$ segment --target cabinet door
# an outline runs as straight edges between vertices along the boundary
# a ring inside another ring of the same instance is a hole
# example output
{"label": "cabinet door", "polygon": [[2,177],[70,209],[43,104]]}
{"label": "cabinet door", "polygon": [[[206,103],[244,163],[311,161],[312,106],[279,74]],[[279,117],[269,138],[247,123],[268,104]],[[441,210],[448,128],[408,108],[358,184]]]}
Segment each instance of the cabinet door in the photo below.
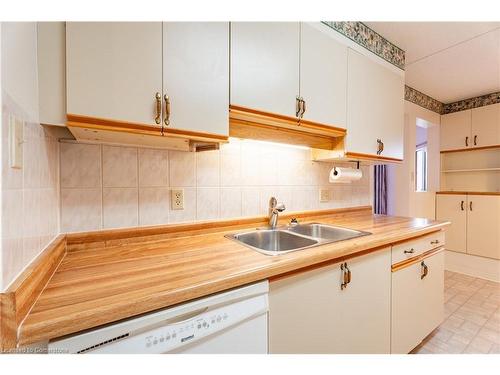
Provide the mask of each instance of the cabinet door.
{"label": "cabinet door", "polygon": [[391,345],[391,353],[402,354],[408,353],[420,343],[422,339],[422,329],[420,323],[420,317],[424,309],[423,291],[420,286],[421,282],[421,267],[420,263],[415,263],[405,268],[392,273],[392,314]]}
{"label": "cabinet door", "polygon": [[500,103],[476,108],[471,110],[472,114],[471,123],[472,121],[472,147],[480,147],[500,144]]}
{"label": "cabinet door", "polygon": [[341,286],[341,273],[339,263],[273,281],[270,282],[269,301],[269,350],[271,354],[282,353],[296,354],[307,353],[312,354],[333,353],[341,345],[343,338],[338,335],[341,324],[341,309],[344,307],[340,304]]}
{"label": "cabinet door", "polygon": [[423,309],[420,309],[421,313],[420,317],[422,328],[422,340],[443,322],[444,314],[444,252],[440,252],[422,260],[427,267],[427,275],[421,280],[421,284],[423,299]]}
{"label": "cabinet door", "polygon": [[273,22],[237,22],[231,24],[231,104],[295,117],[296,103],[296,97],[299,93],[299,23]]}
{"label": "cabinet door", "polygon": [[[413,349],[442,322],[444,314],[444,253],[440,252],[392,273],[392,308],[391,353],[403,354],[408,353]],[[427,275],[424,275],[424,267],[427,267]]]}
{"label": "cabinet door", "polygon": [[389,248],[377,252],[347,261],[352,276],[351,281],[345,289],[341,289],[342,275],[340,264],[324,267],[277,280],[270,283],[269,305],[269,332],[271,353],[390,353],[390,294],[391,280],[390,269],[391,257]]}
{"label": "cabinet door", "polygon": [[451,225],[445,228],[446,249],[449,250],[465,253],[467,240],[466,241],[467,201],[467,195],[448,195],[438,194],[436,198],[436,218],[439,220],[446,220],[451,222]]}
{"label": "cabinet door", "polygon": [[441,116],[440,135],[440,146],[441,151],[446,150],[461,149],[471,147],[472,143],[471,134],[471,110],[465,110]]}
{"label": "cabinet door", "polygon": [[500,259],[500,196],[468,195],[467,232],[467,253],[469,254],[492,258]]}
{"label": "cabinet door", "polygon": [[[169,127],[179,129],[223,135],[228,135],[229,77],[229,22],[165,22],[163,26],[163,79],[164,95],[169,96],[170,106]],[[162,98],[164,107],[166,99]]]}
{"label": "cabinet door", "polygon": [[40,110],[40,123],[61,126],[65,126],[66,120],[66,65],[65,61],[66,47],[66,29],[65,22],[37,22],[37,36],[38,44],[37,48],[38,68],[39,112]]}
{"label": "cabinet door", "polygon": [[301,28],[300,69],[300,94],[306,102],[306,110],[303,119],[346,128],[346,98],[347,76],[347,47],[341,44],[327,34],[328,28],[321,24],[318,26],[325,29],[325,33],[314,26],[303,22]]}
{"label": "cabinet door", "polygon": [[386,354],[390,353],[391,304],[391,250],[387,248],[346,262],[351,272],[351,281],[345,289],[340,293],[338,302],[342,317],[341,322],[334,335],[342,340],[335,340],[334,353],[357,354],[369,353]]}
{"label": "cabinet door", "polygon": [[155,95],[162,92],[162,22],[68,22],[66,40],[67,54],[67,113],[151,125],[155,125],[156,103]]}
{"label": "cabinet door", "polygon": [[378,148],[377,138],[384,142],[384,150],[381,155],[394,158],[403,159],[404,94],[404,77],[402,73],[397,73],[367,57],[349,48],[348,55],[348,88],[347,111],[347,136],[346,147],[347,151],[375,155]]}

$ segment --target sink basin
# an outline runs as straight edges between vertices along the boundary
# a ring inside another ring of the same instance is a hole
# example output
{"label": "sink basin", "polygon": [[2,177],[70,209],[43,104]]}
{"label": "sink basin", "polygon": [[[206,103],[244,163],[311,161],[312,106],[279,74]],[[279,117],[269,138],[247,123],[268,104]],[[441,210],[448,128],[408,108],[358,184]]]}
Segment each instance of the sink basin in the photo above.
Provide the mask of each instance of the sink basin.
{"label": "sink basin", "polygon": [[299,224],[287,227],[279,227],[275,229],[258,229],[251,231],[226,235],[225,237],[236,241],[252,249],[268,255],[277,255],[321,245],[350,239],[371,234],[371,233],[346,228],[338,227],[317,223],[310,223],[306,224]]}
{"label": "sink basin", "polygon": [[332,226],[323,224],[315,223],[311,223],[309,224],[300,224],[287,228],[288,231],[306,236],[311,237],[318,239],[325,240],[332,242],[340,241],[350,239],[370,234],[371,233],[345,228]]}
{"label": "sink basin", "polygon": [[257,230],[249,232],[229,235],[227,237],[234,239],[258,251],[268,254],[274,255],[280,253],[302,249],[317,244],[317,240],[294,234],[287,231],[276,229],[278,230]]}

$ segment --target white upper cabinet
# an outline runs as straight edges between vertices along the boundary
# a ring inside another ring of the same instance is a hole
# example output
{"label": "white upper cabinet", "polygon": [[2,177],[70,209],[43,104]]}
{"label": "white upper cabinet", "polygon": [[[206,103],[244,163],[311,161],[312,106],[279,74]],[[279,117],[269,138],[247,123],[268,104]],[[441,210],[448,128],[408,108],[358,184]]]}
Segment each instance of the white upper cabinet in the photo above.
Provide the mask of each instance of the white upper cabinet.
{"label": "white upper cabinet", "polygon": [[66,49],[65,51],[66,37],[65,22],[39,22],[37,25],[37,35],[38,43],[37,47],[38,69],[38,83],[39,97],[40,123],[44,124],[65,126],[66,120],[66,84],[65,80],[66,76]]}
{"label": "white upper cabinet", "polygon": [[162,22],[68,22],[66,27],[67,73],[67,114],[81,115],[151,125],[156,125],[156,93],[162,94]]}
{"label": "white upper cabinet", "polygon": [[296,98],[299,94],[299,36],[300,28],[299,23],[273,22],[237,22],[231,24],[231,105],[241,106],[282,115],[296,116]]}
{"label": "white upper cabinet", "polygon": [[465,110],[444,115],[441,117],[440,134],[441,151],[467,148],[472,146],[471,131],[471,110]]}
{"label": "white upper cabinet", "polygon": [[346,151],[356,153],[376,155],[378,150],[378,138],[382,142],[384,148],[379,156],[403,159],[404,90],[404,77],[403,73],[387,67],[349,48],[348,53],[347,125]]}
{"label": "white upper cabinet", "polygon": [[304,119],[345,128],[346,120],[347,58],[347,47],[338,42],[325,32],[331,31],[322,24],[315,25],[313,24],[301,23],[300,71],[300,96],[305,100],[306,108],[303,117]]}
{"label": "white upper cabinet", "polygon": [[[198,22],[194,23],[178,22],[164,23],[163,32],[163,82],[164,92],[162,98],[164,109],[164,120],[168,118],[170,128],[224,135],[228,135],[229,77],[229,22]],[[170,113],[165,106],[165,95],[168,95]]]}
{"label": "white upper cabinet", "polygon": [[478,147],[496,145],[500,145],[500,103],[471,109],[471,127],[472,147]]}

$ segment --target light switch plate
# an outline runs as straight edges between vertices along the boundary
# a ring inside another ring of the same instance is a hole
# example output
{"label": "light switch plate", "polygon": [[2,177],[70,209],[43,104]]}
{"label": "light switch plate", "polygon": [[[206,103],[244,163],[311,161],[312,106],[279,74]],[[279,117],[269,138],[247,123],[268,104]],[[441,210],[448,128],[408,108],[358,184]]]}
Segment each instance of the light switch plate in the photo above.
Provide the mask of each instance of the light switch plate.
{"label": "light switch plate", "polygon": [[172,189],[171,192],[171,206],[172,210],[183,210],[184,208],[184,190],[182,189]]}
{"label": "light switch plate", "polygon": [[320,189],[320,198],[320,202],[329,202],[331,199],[331,190],[329,189]]}
{"label": "light switch plate", "polygon": [[10,115],[9,118],[9,164],[11,168],[21,169],[23,166],[23,133],[24,125],[23,121],[19,119],[12,115]]}

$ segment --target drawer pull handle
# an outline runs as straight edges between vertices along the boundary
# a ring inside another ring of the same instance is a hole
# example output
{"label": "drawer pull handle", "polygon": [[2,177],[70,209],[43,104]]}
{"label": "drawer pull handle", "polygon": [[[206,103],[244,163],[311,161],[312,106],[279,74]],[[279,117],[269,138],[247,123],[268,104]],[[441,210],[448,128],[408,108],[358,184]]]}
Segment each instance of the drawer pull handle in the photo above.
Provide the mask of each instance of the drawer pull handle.
{"label": "drawer pull handle", "polygon": [[347,265],[347,263],[343,263],[342,265],[341,263],[342,277],[341,290],[345,289],[347,286],[351,281],[351,272]]}
{"label": "drawer pull handle", "polygon": [[474,145],[477,145],[477,135],[474,135],[474,141],[473,139]]}
{"label": "drawer pull handle", "polygon": [[409,250],[404,250],[404,253],[407,254],[412,254],[416,251],[412,248]]}
{"label": "drawer pull handle", "polygon": [[464,202],[462,199],[461,204],[461,210],[464,211]]}
{"label": "drawer pull handle", "polygon": [[468,135],[465,139],[465,144],[467,148],[469,145],[468,141],[469,139]]}
{"label": "drawer pull handle", "polygon": [[472,205],[472,200],[469,204],[470,211],[472,211],[473,210]]}
{"label": "drawer pull handle", "polygon": [[423,260],[421,263],[422,271],[421,275],[421,279],[424,279],[428,274],[428,267],[424,262]]}
{"label": "drawer pull handle", "polygon": [[431,245],[438,244],[441,242],[439,240],[435,240],[430,242]]}

